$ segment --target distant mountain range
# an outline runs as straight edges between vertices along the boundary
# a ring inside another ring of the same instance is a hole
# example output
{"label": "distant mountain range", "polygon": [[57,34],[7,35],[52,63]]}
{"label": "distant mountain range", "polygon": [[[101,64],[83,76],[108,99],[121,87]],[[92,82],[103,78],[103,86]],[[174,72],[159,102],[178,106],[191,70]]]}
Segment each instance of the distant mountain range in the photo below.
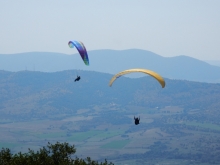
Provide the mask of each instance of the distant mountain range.
{"label": "distant mountain range", "polygon": [[[27,70],[32,71],[53,72],[76,69],[75,74],[80,74],[81,70],[95,71],[100,72],[106,73],[115,74],[123,70],[133,68],[144,68],[152,70],[158,73],[163,77],[173,79],[188,80],[192,81],[207,82],[211,82],[213,83],[220,82],[220,67],[218,66],[210,65],[209,63],[183,55],[174,57],[163,57],[152,52],[144,50],[134,49],[127,50],[96,50],[88,52],[90,61],[90,66],[85,66],[79,54],[69,55],[59,53],[39,52],[33,52],[14,54],[0,55],[0,70],[13,71],[18,71]],[[131,77],[139,77],[143,76],[143,74],[132,74]]]}

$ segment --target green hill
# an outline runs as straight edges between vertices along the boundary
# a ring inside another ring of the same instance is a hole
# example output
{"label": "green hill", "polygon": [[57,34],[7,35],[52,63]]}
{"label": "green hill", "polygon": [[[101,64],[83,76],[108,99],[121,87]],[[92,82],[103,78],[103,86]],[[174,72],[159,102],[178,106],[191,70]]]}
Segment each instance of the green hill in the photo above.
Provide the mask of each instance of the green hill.
{"label": "green hill", "polygon": [[[220,115],[219,107],[220,105],[220,84],[203,83],[180,80],[165,79],[166,83],[166,87],[162,89],[159,83],[151,77],[133,78],[121,77],[116,80],[111,88],[108,85],[112,75],[103,73],[88,71],[80,71],[80,75],[82,79],[78,82],[74,82],[76,75],[76,70],[70,70],[59,72],[49,73],[25,71],[17,72],[11,72],[1,71],[0,74],[0,130],[1,134],[0,141],[0,147],[8,147],[15,151],[27,151],[28,148],[39,148],[49,142],[67,142],[76,145],[77,151],[77,156],[81,157],[90,156],[94,159],[101,159],[106,158],[117,164],[147,164],[151,163],[178,164],[189,164],[193,160],[195,164],[200,164],[201,160],[207,164],[220,162],[219,155],[220,123],[219,119]],[[141,117],[140,125],[136,126],[133,122],[134,115]]]}

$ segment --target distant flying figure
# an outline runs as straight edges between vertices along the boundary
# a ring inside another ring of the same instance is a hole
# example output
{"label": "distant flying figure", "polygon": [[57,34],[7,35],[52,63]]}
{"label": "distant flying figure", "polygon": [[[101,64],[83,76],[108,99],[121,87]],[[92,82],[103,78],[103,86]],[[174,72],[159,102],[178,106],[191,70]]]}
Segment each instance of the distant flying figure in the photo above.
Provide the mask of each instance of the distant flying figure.
{"label": "distant flying figure", "polygon": [[77,75],[77,79],[76,77],[75,82],[80,80],[80,76]]}
{"label": "distant flying figure", "polygon": [[138,125],[140,120],[140,116],[139,118],[135,118],[135,117],[134,115],[135,125]]}

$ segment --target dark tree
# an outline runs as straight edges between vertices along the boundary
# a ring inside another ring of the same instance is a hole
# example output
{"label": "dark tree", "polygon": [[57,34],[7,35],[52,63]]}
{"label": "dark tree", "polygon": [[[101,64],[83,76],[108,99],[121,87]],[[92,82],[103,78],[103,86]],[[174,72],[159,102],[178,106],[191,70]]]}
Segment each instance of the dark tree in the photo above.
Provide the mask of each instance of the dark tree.
{"label": "dark tree", "polygon": [[0,164],[3,165],[114,165],[112,162],[108,163],[106,159],[105,162],[100,162],[92,160],[91,159],[90,157],[85,158],[87,159],[82,159],[77,157],[73,159],[73,155],[76,151],[74,145],[71,145],[65,142],[66,143],[61,143],[57,142],[56,144],[52,144],[50,143],[45,147],[40,148],[40,150],[36,152],[30,149],[29,149],[27,153],[22,153],[20,152],[16,154],[12,154],[9,148],[3,148],[0,152]]}

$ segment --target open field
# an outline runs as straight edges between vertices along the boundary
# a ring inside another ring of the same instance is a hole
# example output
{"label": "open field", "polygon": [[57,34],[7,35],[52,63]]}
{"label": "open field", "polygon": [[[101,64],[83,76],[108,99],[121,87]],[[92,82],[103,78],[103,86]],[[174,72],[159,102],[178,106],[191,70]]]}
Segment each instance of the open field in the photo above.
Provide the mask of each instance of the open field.
{"label": "open field", "polygon": [[203,128],[207,128],[208,129],[220,131],[220,125],[213,124],[209,123],[205,123],[191,122],[185,122],[187,123],[183,123],[190,126],[200,127]]}
{"label": "open field", "polygon": [[[179,164],[180,161],[181,164],[196,163],[198,161],[194,155],[195,159],[189,158],[193,161],[183,159],[177,155],[188,155],[190,152],[191,155],[206,154],[215,154],[219,152],[220,145],[220,126],[217,124],[213,124],[211,122],[200,122],[197,118],[198,112],[186,114],[179,112],[179,108],[171,107],[170,113],[166,113],[169,111],[169,107],[166,107],[166,112],[162,109],[149,110],[143,113],[143,109],[138,110],[138,107],[135,108],[141,117],[141,124],[137,126],[133,124],[133,116],[129,112],[123,111],[123,116],[119,110],[121,118],[119,123],[114,124],[114,117],[111,121],[105,117],[106,112],[111,116],[119,116],[118,111],[114,111],[114,115],[111,110],[100,111],[102,107],[96,108],[99,113],[93,110],[79,111],[75,115],[64,118],[61,120],[41,120],[22,122],[16,122],[0,124],[0,128],[1,134],[0,139],[1,141],[0,146],[10,148],[15,152],[20,151],[27,151],[28,148],[36,149],[50,142],[52,143],[57,141],[70,143],[75,145],[77,149],[76,155],[80,157],[90,156],[94,159],[102,159],[106,158],[113,159],[117,162],[116,165],[137,163],[135,164],[147,164],[150,162],[154,164]],[[176,154],[178,159],[172,160],[167,160],[166,154],[171,155]],[[194,120],[190,120],[192,115]],[[166,153],[161,157],[161,153]],[[160,159],[156,156],[160,154]],[[158,153],[152,155],[150,153]],[[126,121],[129,119],[130,123]]]}

